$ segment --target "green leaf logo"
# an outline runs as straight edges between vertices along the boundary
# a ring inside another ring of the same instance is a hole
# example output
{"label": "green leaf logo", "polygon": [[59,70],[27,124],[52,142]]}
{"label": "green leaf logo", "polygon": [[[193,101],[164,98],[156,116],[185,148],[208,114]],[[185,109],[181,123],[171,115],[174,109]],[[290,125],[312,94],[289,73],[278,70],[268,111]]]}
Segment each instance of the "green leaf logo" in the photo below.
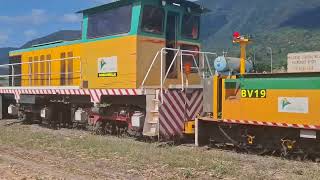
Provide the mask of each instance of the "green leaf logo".
{"label": "green leaf logo", "polygon": [[100,63],[100,69],[104,69],[103,68],[106,64],[106,63],[103,59]]}
{"label": "green leaf logo", "polygon": [[282,109],[283,109],[287,106],[291,104],[288,100],[289,99],[285,98],[281,101]]}

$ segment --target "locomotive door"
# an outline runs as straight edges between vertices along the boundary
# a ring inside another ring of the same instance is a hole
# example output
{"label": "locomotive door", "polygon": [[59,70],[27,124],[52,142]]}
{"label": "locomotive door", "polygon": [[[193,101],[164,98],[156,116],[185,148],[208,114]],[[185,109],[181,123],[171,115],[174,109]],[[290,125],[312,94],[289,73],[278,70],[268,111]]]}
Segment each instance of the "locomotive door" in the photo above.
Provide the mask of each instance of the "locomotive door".
{"label": "locomotive door", "polygon": [[[179,20],[179,14],[174,12],[169,11],[167,14],[166,33],[166,47],[169,48],[177,48],[177,40]],[[166,58],[166,72],[169,71],[168,78],[177,78],[177,67],[176,62],[169,70],[169,67],[173,60],[176,52],[172,51],[167,51]]]}

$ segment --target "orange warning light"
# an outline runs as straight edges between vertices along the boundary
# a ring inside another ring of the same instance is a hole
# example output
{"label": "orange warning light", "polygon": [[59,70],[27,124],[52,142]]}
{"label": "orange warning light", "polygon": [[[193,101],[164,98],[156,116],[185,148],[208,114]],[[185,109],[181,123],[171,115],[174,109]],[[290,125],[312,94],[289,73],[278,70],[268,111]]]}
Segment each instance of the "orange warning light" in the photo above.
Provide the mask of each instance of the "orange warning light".
{"label": "orange warning light", "polygon": [[190,63],[186,63],[184,66],[185,70],[185,74],[188,75],[191,73],[191,64]]}

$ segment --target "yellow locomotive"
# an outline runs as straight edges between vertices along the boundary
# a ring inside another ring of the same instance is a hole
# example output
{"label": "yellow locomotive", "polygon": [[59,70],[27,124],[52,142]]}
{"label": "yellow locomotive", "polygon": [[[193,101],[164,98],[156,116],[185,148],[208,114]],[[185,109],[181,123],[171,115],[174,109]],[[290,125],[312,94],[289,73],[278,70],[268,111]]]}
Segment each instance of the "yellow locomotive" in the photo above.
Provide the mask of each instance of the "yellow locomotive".
{"label": "yellow locomotive", "polygon": [[[182,135],[184,121],[194,118],[201,110],[202,92],[201,77],[207,63],[209,55],[216,55],[212,53],[200,53],[200,41],[199,37],[200,25],[200,15],[207,10],[192,2],[176,0],[120,0],[111,3],[80,11],[83,15],[81,39],[72,41],[58,41],[35,45],[29,48],[10,52],[9,77],[10,87],[4,87],[0,89],[5,101],[15,98],[18,103],[9,105],[10,113],[18,116],[25,121],[39,120],[51,126],[90,125],[99,133],[106,132],[114,133],[127,132],[148,136],[162,136],[169,137]],[[160,104],[167,104],[166,109],[160,107]],[[188,87],[188,96],[183,90]],[[184,113],[189,109],[189,114]],[[174,118],[177,114],[180,118]]]}

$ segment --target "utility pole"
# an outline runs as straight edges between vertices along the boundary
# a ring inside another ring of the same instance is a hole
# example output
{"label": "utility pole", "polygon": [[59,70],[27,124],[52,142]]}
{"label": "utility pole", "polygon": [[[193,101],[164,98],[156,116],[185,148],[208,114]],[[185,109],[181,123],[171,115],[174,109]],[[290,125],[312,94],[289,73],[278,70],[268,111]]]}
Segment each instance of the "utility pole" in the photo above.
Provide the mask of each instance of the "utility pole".
{"label": "utility pole", "polygon": [[256,50],[257,49],[253,48],[254,53],[253,56],[253,62],[255,66],[256,63]]}
{"label": "utility pole", "polygon": [[271,73],[273,73],[273,52],[271,47],[267,47],[268,50],[270,50],[271,58]]}

